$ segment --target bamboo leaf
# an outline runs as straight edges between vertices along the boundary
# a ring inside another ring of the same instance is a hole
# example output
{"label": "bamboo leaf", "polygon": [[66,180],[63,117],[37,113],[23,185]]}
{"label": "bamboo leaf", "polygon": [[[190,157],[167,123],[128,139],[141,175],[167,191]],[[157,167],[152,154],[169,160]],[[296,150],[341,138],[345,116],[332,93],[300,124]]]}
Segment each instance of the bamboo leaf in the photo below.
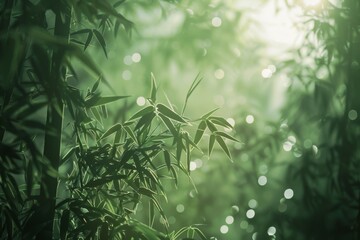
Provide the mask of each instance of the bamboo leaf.
{"label": "bamboo leaf", "polygon": [[100,140],[105,138],[116,132],[121,130],[122,126],[120,123],[118,123],[114,125],[107,130],[100,138]]}
{"label": "bamboo leaf", "polygon": [[223,139],[219,136],[216,136],[216,140],[219,144],[220,146],[229,158],[230,159],[231,159],[231,155],[229,150],[226,144]]}
{"label": "bamboo leaf", "polygon": [[129,97],[130,96],[109,96],[107,97],[99,97],[99,98],[91,107],[102,105],[104,105],[121,99]]}
{"label": "bamboo leaf", "polygon": [[61,240],[65,240],[66,238],[66,237],[70,222],[70,211],[68,209],[64,209],[66,210],[63,210],[62,215],[60,221],[60,238]]}
{"label": "bamboo leaf", "polygon": [[207,126],[212,133],[218,131],[214,124],[208,120],[206,120],[206,122]]}
{"label": "bamboo leaf", "polygon": [[162,120],[173,136],[175,137],[179,134],[178,133],[175,127],[171,121],[170,119],[165,116],[161,114],[159,114],[159,116]]}
{"label": "bamboo leaf", "polygon": [[201,230],[197,228],[193,228],[194,231],[199,235],[202,240],[207,240],[206,236],[204,234]]}
{"label": "bamboo leaf", "polygon": [[93,32],[91,30],[88,34],[88,36],[84,45],[84,52],[86,50],[89,45],[91,41],[93,36]]}
{"label": "bamboo leaf", "polygon": [[150,98],[154,104],[156,102],[157,88],[157,86],[154,74],[152,72],[151,75],[151,85]]}
{"label": "bamboo leaf", "polygon": [[164,150],[164,157],[165,163],[169,171],[170,171],[171,167],[171,158],[169,152],[166,150]]}
{"label": "bamboo leaf", "polygon": [[222,126],[226,128],[232,129],[233,128],[231,124],[226,121],[227,120],[221,117],[209,117],[209,119],[212,123]]}
{"label": "bamboo leaf", "polygon": [[95,36],[100,44],[103,50],[106,57],[107,58],[108,58],[107,53],[106,47],[106,43],[104,38],[100,32],[98,30],[94,29],[93,30],[93,34],[94,32]]}
{"label": "bamboo leaf", "polygon": [[210,135],[209,143],[208,152],[209,157],[210,156],[213,149],[215,140],[215,136],[214,135]]}
{"label": "bamboo leaf", "polygon": [[216,131],[213,133],[222,137],[224,137],[230,140],[237,142],[240,142],[238,140],[231,136],[223,132],[217,131]]}
{"label": "bamboo leaf", "polygon": [[200,118],[201,119],[205,120],[210,116],[216,111],[220,108],[215,108],[217,109],[214,109],[211,111],[207,113]]}
{"label": "bamboo leaf", "polygon": [[101,78],[99,78],[94,84],[92,87],[91,92],[94,93],[95,93],[95,92],[98,88],[99,85],[101,81]]}
{"label": "bamboo leaf", "polygon": [[201,121],[199,125],[195,135],[194,142],[196,144],[200,141],[203,135],[206,128],[206,126],[207,126],[205,121]]}
{"label": "bamboo leaf", "polygon": [[135,143],[137,143],[137,139],[134,132],[133,132],[131,128],[127,126],[123,126],[123,128],[130,137]]}
{"label": "bamboo leaf", "polygon": [[157,103],[157,108],[159,112],[163,114],[165,116],[179,122],[186,123],[186,120],[184,119],[179,115],[173,111],[171,109],[160,103],[158,105]]}
{"label": "bamboo leaf", "polygon": [[146,114],[154,111],[154,107],[152,106],[148,106],[144,108],[135,113],[132,117],[130,117],[129,121],[139,118],[145,115]]}
{"label": "bamboo leaf", "polygon": [[150,189],[145,187],[141,187],[138,189],[138,193],[149,197],[150,198],[154,197],[152,196],[154,195],[158,194],[157,193]]}

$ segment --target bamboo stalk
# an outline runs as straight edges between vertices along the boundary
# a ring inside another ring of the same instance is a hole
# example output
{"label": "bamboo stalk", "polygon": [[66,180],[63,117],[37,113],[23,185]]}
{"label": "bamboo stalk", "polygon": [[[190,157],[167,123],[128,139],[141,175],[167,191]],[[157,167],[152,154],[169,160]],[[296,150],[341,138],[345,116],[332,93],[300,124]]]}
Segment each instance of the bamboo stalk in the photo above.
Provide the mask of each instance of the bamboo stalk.
{"label": "bamboo stalk", "polygon": [[[44,158],[49,161],[50,165],[49,167],[57,171],[59,166],[60,160],[61,141],[63,117],[63,109],[64,107],[60,92],[59,93],[61,82],[65,80],[66,76],[66,69],[61,66],[63,56],[63,52],[59,49],[57,49],[53,52],[52,61],[52,79],[49,85],[52,86],[47,94],[49,98],[49,104],[47,112],[47,117],[44,148]],[[42,176],[39,202],[41,210],[41,216],[40,223],[45,225],[41,232],[37,235],[37,239],[53,239],[53,233],[55,213],[55,208],[57,191],[58,179],[47,172],[49,169],[43,169]],[[66,39],[69,41],[71,10],[65,1],[59,1],[56,13],[54,35]]]}

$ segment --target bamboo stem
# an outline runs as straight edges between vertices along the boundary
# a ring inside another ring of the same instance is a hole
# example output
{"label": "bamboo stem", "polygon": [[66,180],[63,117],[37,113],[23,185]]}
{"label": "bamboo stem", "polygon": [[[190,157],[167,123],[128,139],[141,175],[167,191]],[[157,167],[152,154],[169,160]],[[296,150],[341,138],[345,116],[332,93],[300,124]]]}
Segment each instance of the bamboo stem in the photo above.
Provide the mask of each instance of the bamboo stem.
{"label": "bamboo stem", "polygon": [[[60,160],[61,141],[63,117],[63,109],[64,107],[60,91],[62,90],[57,86],[61,86],[66,77],[66,69],[62,67],[62,63],[63,53],[60,48],[53,51],[52,62],[52,79],[49,85],[53,87],[48,91],[49,103],[47,113],[47,117],[44,148],[44,158],[49,161],[50,167],[43,170],[42,174],[40,195],[39,202],[41,210],[41,215],[40,223],[45,225],[41,232],[37,235],[37,239],[53,239],[53,231],[58,180],[56,176],[49,174],[47,170],[52,169],[58,171]],[[56,36],[69,40],[71,9],[64,1],[59,1],[56,16],[54,34]]]}

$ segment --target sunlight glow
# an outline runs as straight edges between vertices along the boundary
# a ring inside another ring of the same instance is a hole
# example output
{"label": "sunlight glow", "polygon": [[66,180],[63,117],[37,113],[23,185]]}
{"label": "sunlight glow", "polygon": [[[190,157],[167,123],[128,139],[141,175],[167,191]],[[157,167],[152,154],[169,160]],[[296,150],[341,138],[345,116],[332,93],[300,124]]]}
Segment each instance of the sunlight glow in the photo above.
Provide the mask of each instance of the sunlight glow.
{"label": "sunlight glow", "polygon": [[219,17],[214,17],[212,20],[212,25],[215,27],[220,27],[222,23],[222,19]]}
{"label": "sunlight glow", "polygon": [[146,99],[143,97],[141,96],[137,98],[136,102],[138,106],[144,106],[146,103]]}
{"label": "sunlight glow", "polygon": [[321,1],[322,0],[304,0],[304,4],[307,6],[314,6],[318,5]]}
{"label": "sunlight glow", "polygon": [[273,73],[269,68],[264,68],[266,69],[263,69],[261,73],[262,77],[266,79],[271,78]]}

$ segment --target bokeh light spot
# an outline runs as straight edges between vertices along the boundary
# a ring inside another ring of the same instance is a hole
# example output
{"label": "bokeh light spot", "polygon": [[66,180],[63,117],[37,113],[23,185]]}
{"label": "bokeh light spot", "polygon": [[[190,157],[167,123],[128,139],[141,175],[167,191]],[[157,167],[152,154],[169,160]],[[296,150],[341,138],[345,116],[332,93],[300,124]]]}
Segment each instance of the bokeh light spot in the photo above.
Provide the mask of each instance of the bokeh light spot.
{"label": "bokeh light spot", "polygon": [[140,62],[141,61],[141,57],[140,53],[136,53],[138,52],[134,53],[131,57],[132,61],[136,63]]}
{"label": "bokeh light spot", "polygon": [[283,150],[287,152],[291,151],[291,150],[293,146],[293,144],[291,142],[287,141],[286,140],[283,144]]}
{"label": "bokeh light spot", "polygon": [[272,226],[268,228],[267,233],[270,237],[271,236],[275,235],[276,231],[276,228]]}
{"label": "bokeh light spot", "polygon": [[184,212],[185,208],[183,204],[179,204],[176,206],[176,210],[179,214],[180,213]]}
{"label": "bokeh light spot", "polygon": [[196,170],[197,166],[196,162],[192,161],[190,163],[190,171],[192,171]]}
{"label": "bokeh light spot", "polygon": [[228,226],[224,225],[223,224],[220,228],[220,232],[223,234],[224,234],[228,233],[229,229]]}
{"label": "bokeh light spot", "polygon": [[233,224],[234,220],[234,217],[232,216],[227,216],[225,220],[226,223],[229,224]]}
{"label": "bokeh light spot", "polygon": [[214,73],[215,78],[220,80],[224,78],[225,74],[225,72],[221,69],[216,69]]}
{"label": "bokeh light spot", "polygon": [[248,225],[249,225],[247,221],[245,220],[244,220],[240,222],[240,228],[243,229],[247,229]]}
{"label": "bokeh light spot", "polygon": [[144,106],[146,103],[146,99],[143,97],[141,96],[137,98],[136,102],[138,106]]}
{"label": "bokeh light spot", "polygon": [[258,179],[258,184],[261,186],[263,186],[267,184],[267,177],[265,176],[260,176]]}
{"label": "bokeh light spot", "polygon": [[352,110],[349,111],[348,116],[349,119],[352,120],[352,121],[357,119],[358,115],[357,111],[352,109]]}
{"label": "bokeh light spot", "polygon": [[211,22],[214,27],[220,27],[222,23],[222,19],[219,17],[214,17]]}
{"label": "bokeh light spot", "polygon": [[291,199],[294,195],[294,191],[291,189],[286,189],[284,192],[284,197],[287,199]]}
{"label": "bokeh light spot", "polygon": [[257,207],[258,204],[256,200],[255,199],[251,199],[250,201],[249,199],[248,206],[253,209]]}
{"label": "bokeh light spot", "polygon": [[132,58],[131,56],[127,55],[126,55],[123,60],[124,64],[129,65],[131,65],[133,63]]}
{"label": "bokeh light spot", "polygon": [[272,77],[273,72],[268,68],[264,68],[266,69],[263,69],[261,73],[262,77],[267,79]]}
{"label": "bokeh light spot", "polygon": [[254,121],[255,120],[253,115],[247,115],[245,120],[248,124],[252,124]]}
{"label": "bokeh light spot", "polygon": [[122,78],[125,80],[131,80],[132,76],[132,73],[128,70],[126,70],[122,72]]}
{"label": "bokeh light spot", "polygon": [[272,65],[268,65],[267,69],[268,69],[273,73],[277,72],[276,71],[276,67],[275,66],[271,64]]}
{"label": "bokeh light spot", "polygon": [[318,153],[318,147],[316,145],[312,145],[312,148],[315,155]]}
{"label": "bokeh light spot", "polygon": [[246,216],[247,218],[251,219],[255,217],[255,211],[253,209],[249,209],[248,211],[247,209]]}

